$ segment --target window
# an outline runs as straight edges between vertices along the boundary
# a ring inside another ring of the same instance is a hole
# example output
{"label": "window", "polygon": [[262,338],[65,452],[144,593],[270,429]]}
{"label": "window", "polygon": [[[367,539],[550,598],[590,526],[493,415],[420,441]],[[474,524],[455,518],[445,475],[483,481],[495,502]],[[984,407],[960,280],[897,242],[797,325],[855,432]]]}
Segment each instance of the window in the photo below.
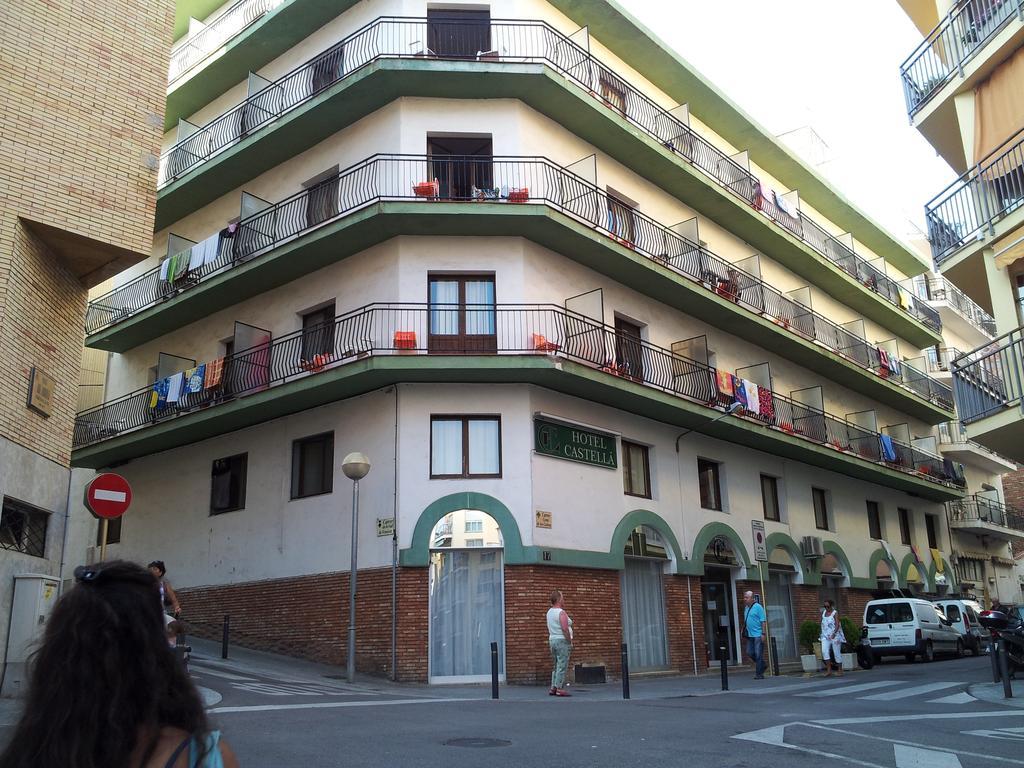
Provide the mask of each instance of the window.
{"label": "window", "polygon": [[622,440],[624,492],[628,495],[651,498],[651,491],[649,459],[649,449],[644,446]]}
{"label": "window", "polygon": [[483,520],[466,520],[464,533],[482,533],[483,529]]}
{"label": "window", "polygon": [[821,530],[829,530],[829,519],[827,491],[817,488],[812,488],[812,499],[814,510],[814,517],[816,527]]}
{"label": "window", "polygon": [[333,353],[335,337],[335,305],[332,301],[329,305],[302,315],[302,341],[301,360],[312,361],[317,355]]}
{"label": "window", "polygon": [[643,381],[644,375],[643,371],[644,351],[642,340],[642,330],[641,326],[616,316],[615,321],[615,338],[616,358],[619,374]]}
{"label": "window", "polygon": [[11,550],[38,557],[44,557],[49,514],[45,511],[5,496],[0,514],[0,548]]}
{"label": "window", "polygon": [[958,570],[958,581],[964,582],[981,583],[984,581],[984,572],[983,563],[978,560],[961,557],[959,560]]}
{"label": "window", "polygon": [[937,519],[935,515],[926,514],[925,517],[928,546],[932,549],[939,549],[937,530]]}
{"label": "window", "polygon": [[723,509],[720,479],[720,463],[698,458],[698,480],[701,506],[702,508],[721,511]]}
{"label": "window", "polygon": [[898,514],[901,542],[904,545],[911,546],[911,534],[910,511],[904,508],[898,508]]}
{"label": "window", "polygon": [[[123,517],[109,519],[107,529],[107,537],[106,544],[109,545],[119,543],[121,539],[122,523]],[[97,525],[96,546],[100,548],[103,544],[103,537],[102,533],[103,529],[103,521],[99,520]]]}
{"label": "window", "polygon": [[634,207],[612,195],[608,194],[608,230],[616,237],[629,243],[634,241]]}
{"label": "window", "polygon": [[428,349],[434,352],[464,353],[495,352],[497,348],[496,339],[495,288],[494,277],[489,275],[462,276],[458,275],[434,275],[429,278],[428,301],[430,305]]}
{"label": "window", "polygon": [[293,441],[292,459],[291,498],[296,499],[332,492],[333,488],[333,431]]}
{"label": "window", "polygon": [[469,548],[483,547],[483,538],[473,538],[471,539],[465,539],[465,547]]}
{"label": "window", "polygon": [[500,418],[495,416],[431,416],[431,478],[484,477],[501,477]]}
{"label": "window", "polygon": [[599,75],[600,93],[605,102],[614,109],[625,115],[627,86],[614,75],[606,70],[601,69]]}
{"label": "window", "polygon": [[430,54],[442,57],[476,59],[480,53],[490,52],[491,48],[490,10],[436,9],[427,9],[427,41]]}
{"label": "window", "polygon": [[778,482],[777,478],[763,474],[760,477],[763,512],[766,520],[779,522],[781,519],[778,492]]}
{"label": "window", "polygon": [[944,612],[947,619],[953,623],[961,622],[962,616],[959,607],[953,604],[948,604],[945,608]]}
{"label": "window", "polygon": [[245,505],[247,466],[247,454],[242,454],[215,460],[212,464],[211,481],[211,497],[210,510],[211,514],[216,514],[243,509]]}
{"label": "window", "polygon": [[906,602],[869,604],[866,614],[868,624],[882,624],[908,622],[914,622],[914,614],[910,604]]}
{"label": "window", "polygon": [[430,159],[426,181],[438,180],[437,194],[442,199],[460,199],[464,200],[497,199],[494,189],[493,142],[489,134],[475,137],[457,137],[427,136],[427,152]]}
{"label": "window", "polygon": [[880,506],[876,501],[866,501],[868,525],[869,527],[869,537],[873,539],[884,539],[882,526]]}

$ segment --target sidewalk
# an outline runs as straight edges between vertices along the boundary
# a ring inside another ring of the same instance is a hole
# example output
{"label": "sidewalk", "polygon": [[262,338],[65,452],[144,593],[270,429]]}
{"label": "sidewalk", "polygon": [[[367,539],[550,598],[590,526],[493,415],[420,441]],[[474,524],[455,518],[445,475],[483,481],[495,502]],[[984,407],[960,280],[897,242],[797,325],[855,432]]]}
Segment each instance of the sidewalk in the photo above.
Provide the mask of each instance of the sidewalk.
{"label": "sidewalk", "polygon": [[975,698],[986,702],[1024,709],[1024,680],[1011,680],[1011,690],[1014,698],[1004,699],[1004,692],[1002,683],[994,683],[990,682],[974,684],[968,687],[967,692]]}

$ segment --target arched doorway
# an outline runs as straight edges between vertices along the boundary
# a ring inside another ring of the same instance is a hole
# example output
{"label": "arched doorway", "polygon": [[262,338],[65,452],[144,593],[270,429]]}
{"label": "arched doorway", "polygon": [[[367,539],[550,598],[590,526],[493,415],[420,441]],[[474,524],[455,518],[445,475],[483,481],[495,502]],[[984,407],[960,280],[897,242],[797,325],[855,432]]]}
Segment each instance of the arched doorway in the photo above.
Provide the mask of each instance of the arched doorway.
{"label": "arched doorway", "polygon": [[429,679],[431,683],[444,682],[454,683],[482,681],[490,678],[490,644],[497,641],[499,650],[499,676],[504,677],[504,632],[503,539],[500,527],[496,520],[484,512],[470,509],[459,509],[447,513],[435,524],[430,536],[429,579]]}
{"label": "arched doorway", "polygon": [[669,666],[663,576],[672,559],[671,548],[660,532],[648,525],[640,525],[633,529],[624,546],[624,566],[621,579],[621,604],[623,636],[627,644],[630,669],[641,670],[665,669]]}
{"label": "arched doorway", "polygon": [[739,663],[736,587],[736,574],[745,561],[745,553],[741,554],[731,535],[717,534],[708,541],[703,554],[704,571],[702,581],[703,620],[708,663],[718,662],[724,657],[731,663]]}
{"label": "arched doorway", "polygon": [[896,585],[896,581],[893,568],[889,562],[883,558],[878,560],[875,567],[875,577],[878,589],[882,590],[893,589]]}

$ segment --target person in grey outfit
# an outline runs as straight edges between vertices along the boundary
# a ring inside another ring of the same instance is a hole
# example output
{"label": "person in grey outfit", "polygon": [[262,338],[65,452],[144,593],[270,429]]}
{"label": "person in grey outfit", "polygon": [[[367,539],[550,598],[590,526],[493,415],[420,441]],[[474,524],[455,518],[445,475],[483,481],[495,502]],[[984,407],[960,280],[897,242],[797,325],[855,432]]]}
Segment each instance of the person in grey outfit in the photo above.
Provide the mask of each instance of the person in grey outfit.
{"label": "person in grey outfit", "polygon": [[569,659],[573,646],[573,639],[572,620],[565,611],[563,603],[564,599],[563,594],[555,589],[551,594],[551,608],[547,611],[546,618],[550,650],[553,662],[553,667],[549,695],[567,697],[571,695],[565,688],[565,677],[567,672]]}

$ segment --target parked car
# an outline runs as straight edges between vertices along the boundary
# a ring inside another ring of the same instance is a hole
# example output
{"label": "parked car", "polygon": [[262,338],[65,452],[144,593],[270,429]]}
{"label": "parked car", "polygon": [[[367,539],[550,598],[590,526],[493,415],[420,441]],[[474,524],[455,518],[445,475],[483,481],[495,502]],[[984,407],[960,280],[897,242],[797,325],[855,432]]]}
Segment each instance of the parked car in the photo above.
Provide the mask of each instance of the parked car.
{"label": "parked car", "polygon": [[939,654],[961,656],[964,649],[964,642],[960,634],[930,601],[916,598],[889,598],[870,601],[865,607],[864,624],[868,629],[868,636],[874,657],[878,659],[885,656],[903,655],[909,663],[918,655],[922,661],[930,662]]}
{"label": "parked car", "polygon": [[979,655],[988,643],[988,632],[981,627],[978,617],[982,610],[981,606],[977,602],[970,600],[943,598],[934,601],[954,628],[960,633],[965,648],[975,656]]}

